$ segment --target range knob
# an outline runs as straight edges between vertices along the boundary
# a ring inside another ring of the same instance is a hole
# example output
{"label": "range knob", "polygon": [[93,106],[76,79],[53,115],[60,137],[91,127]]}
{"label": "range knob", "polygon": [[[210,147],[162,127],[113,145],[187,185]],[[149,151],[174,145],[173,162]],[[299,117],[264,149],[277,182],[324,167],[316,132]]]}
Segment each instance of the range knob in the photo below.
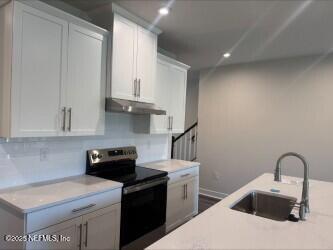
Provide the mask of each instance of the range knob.
{"label": "range knob", "polygon": [[99,159],[100,159],[104,156],[102,154],[98,154],[97,157]]}
{"label": "range knob", "polygon": [[93,156],[91,156],[93,160],[96,160],[98,156],[95,152],[94,154],[91,155]]}

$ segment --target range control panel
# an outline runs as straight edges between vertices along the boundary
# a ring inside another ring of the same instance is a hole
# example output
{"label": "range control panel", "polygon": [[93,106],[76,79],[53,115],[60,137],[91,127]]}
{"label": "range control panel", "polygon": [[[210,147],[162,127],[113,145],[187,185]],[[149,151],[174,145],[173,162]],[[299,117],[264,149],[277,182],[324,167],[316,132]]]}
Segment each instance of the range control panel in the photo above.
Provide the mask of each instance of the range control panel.
{"label": "range control panel", "polygon": [[136,147],[132,146],[128,146],[130,147],[113,148],[107,149],[100,149],[90,150],[88,151],[88,155],[89,161],[91,166],[98,163],[103,163],[116,161],[123,160],[136,160],[138,156],[137,155]]}

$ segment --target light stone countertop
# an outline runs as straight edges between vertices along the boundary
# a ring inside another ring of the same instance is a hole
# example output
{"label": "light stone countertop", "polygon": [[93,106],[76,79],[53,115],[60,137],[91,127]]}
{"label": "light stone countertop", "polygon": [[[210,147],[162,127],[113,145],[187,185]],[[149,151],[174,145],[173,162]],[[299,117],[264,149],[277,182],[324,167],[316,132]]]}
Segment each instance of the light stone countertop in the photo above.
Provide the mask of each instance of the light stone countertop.
{"label": "light stone countertop", "polygon": [[309,196],[310,212],[307,216],[307,221],[292,222],[288,221],[280,222],[232,210],[229,208],[235,203],[251,191],[258,190],[269,192],[271,188],[280,189],[280,194],[295,197],[300,200],[302,185],[299,178],[283,176],[283,180],[293,180],[298,181],[298,184],[292,184],[273,182],[273,174],[263,174],[254,180],[182,226],[147,248],[148,250],[167,249],[249,249],[333,249],[333,236],[332,232],[333,224],[333,183],[310,180],[310,191]]}
{"label": "light stone countertop", "polygon": [[6,189],[0,190],[0,203],[3,203],[13,208],[20,213],[29,213],[41,209],[89,196],[114,189],[121,188],[124,184],[88,175],[82,175],[80,176],[70,177],[62,179],[27,185]]}
{"label": "light stone countertop", "polygon": [[142,164],[139,165],[141,166],[158,170],[165,171],[169,173],[176,172],[181,170],[198,166],[200,166],[200,163],[196,162],[187,161],[172,159],[170,160],[159,161]]}

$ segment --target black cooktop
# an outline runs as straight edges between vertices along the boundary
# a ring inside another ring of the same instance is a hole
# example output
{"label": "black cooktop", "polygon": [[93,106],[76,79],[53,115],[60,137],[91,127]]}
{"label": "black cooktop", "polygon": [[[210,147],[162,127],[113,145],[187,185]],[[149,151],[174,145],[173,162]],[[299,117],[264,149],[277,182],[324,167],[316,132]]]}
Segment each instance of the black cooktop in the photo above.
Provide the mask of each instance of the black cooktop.
{"label": "black cooktop", "polygon": [[114,181],[123,183],[124,187],[130,186],[133,185],[151,180],[162,177],[167,176],[167,172],[137,166],[133,168],[133,169],[130,173],[119,175],[111,171],[99,172],[95,173],[94,175],[101,178],[108,179]]}
{"label": "black cooktop", "polygon": [[119,182],[123,183],[124,187],[125,187],[167,176],[167,172],[143,167],[136,166],[137,153],[135,147],[131,146],[130,147],[126,147],[106,149],[96,149],[87,151],[87,157],[86,174],[95,176]]}

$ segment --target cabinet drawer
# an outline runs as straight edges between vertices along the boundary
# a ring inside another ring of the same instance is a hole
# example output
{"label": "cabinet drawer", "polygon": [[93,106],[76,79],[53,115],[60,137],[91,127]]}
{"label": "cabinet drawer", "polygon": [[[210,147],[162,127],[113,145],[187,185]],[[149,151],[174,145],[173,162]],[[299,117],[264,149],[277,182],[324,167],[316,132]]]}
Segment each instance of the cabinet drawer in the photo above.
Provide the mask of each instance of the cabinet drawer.
{"label": "cabinet drawer", "polygon": [[26,221],[26,233],[30,233],[64,221],[73,218],[77,217],[82,215],[96,210],[102,208],[109,206],[113,204],[121,202],[121,188],[101,193],[80,199],[47,208],[27,214]]}
{"label": "cabinet drawer", "polygon": [[169,185],[176,182],[180,181],[200,175],[199,174],[199,167],[197,166],[195,166],[193,167],[179,171],[169,174],[169,179],[168,183]]}

